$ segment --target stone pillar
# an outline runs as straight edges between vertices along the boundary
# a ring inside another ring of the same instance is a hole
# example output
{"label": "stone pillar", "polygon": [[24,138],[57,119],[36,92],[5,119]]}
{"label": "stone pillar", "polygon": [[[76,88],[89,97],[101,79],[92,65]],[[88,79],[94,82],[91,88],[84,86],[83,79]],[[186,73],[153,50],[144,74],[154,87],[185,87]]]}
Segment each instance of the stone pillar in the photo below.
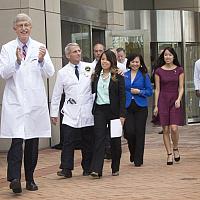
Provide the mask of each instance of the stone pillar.
{"label": "stone pillar", "polygon": [[123,0],[106,0],[106,3],[108,15],[108,20],[107,29],[110,30],[123,30],[124,28],[124,5]]}

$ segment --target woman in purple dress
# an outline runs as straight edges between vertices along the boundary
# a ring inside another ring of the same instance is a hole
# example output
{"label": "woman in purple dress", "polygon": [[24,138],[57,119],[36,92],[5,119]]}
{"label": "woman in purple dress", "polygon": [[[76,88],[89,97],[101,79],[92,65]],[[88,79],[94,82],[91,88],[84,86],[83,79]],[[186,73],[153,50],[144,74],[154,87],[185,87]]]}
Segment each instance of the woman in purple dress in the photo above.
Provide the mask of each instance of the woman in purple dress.
{"label": "woman in purple dress", "polygon": [[[175,161],[178,162],[180,161],[180,156],[178,148],[179,135],[178,130],[178,126],[182,126],[184,123],[183,115],[183,111],[181,105],[181,100],[183,95],[184,89],[184,70],[180,65],[178,60],[177,55],[173,48],[167,46],[164,50],[159,57],[157,69],[155,72],[155,87],[156,85],[155,94],[155,102],[154,115],[156,116],[159,114],[160,123],[163,129],[163,139],[164,143],[167,153],[167,165],[173,165],[173,156]],[[171,148],[171,140],[173,145],[173,146]],[[172,153],[172,148],[173,147],[173,155]],[[171,132],[171,137],[169,136]]]}

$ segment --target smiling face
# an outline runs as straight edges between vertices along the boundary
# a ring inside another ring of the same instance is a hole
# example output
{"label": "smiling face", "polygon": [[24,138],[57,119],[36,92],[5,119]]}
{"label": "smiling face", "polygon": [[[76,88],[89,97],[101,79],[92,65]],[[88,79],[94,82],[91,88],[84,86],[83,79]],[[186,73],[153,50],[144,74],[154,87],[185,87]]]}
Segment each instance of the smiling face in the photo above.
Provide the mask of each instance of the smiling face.
{"label": "smiling face", "polygon": [[130,60],[130,66],[131,70],[137,71],[139,68],[140,66],[141,68],[141,64],[140,59],[139,57],[135,57],[131,62]]}
{"label": "smiling face", "polygon": [[31,23],[28,21],[19,21],[14,25],[14,29],[17,35],[19,40],[23,43],[25,43],[23,44],[27,43],[28,40],[31,33],[32,27]]}
{"label": "smiling face", "polygon": [[101,58],[101,65],[103,70],[105,71],[109,71],[111,67],[111,63],[107,58],[104,52]]}
{"label": "smiling face", "polygon": [[173,64],[174,56],[169,50],[165,50],[164,55],[164,60],[166,64]]}

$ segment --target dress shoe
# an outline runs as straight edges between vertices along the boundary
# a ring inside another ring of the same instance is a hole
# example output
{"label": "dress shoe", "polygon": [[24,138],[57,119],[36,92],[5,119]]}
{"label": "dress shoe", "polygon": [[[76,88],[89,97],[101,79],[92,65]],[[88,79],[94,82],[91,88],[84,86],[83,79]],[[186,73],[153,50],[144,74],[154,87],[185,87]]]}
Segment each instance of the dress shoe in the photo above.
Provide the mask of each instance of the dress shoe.
{"label": "dress shoe", "polygon": [[53,149],[62,150],[63,145],[59,143],[59,144],[56,145],[52,147]]}
{"label": "dress shoe", "polygon": [[21,193],[22,191],[21,184],[20,180],[16,179],[13,179],[10,184],[10,189],[12,189],[14,193]]}
{"label": "dress shoe", "polygon": [[117,172],[113,172],[112,175],[113,176],[119,176],[119,171],[115,171]]}
{"label": "dress shoe", "polygon": [[68,169],[62,169],[62,170],[57,172],[57,175],[60,176],[67,178],[71,178],[72,176],[72,171]]}
{"label": "dress shoe", "polygon": [[92,173],[86,170],[83,171],[83,176],[88,176]]}
{"label": "dress shoe", "polygon": [[177,163],[178,162],[180,161],[180,156],[178,148],[174,148],[173,151],[174,155],[174,159]]}
{"label": "dress shoe", "polygon": [[38,190],[38,186],[36,185],[34,181],[27,181],[26,184],[26,189],[30,191],[34,191]]}
{"label": "dress shoe", "polygon": [[141,167],[142,164],[135,164],[135,167]]}
{"label": "dress shoe", "polygon": [[100,177],[103,176],[95,172],[91,172],[90,176],[95,179],[100,179]]}
{"label": "dress shoe", "polygon": [[168,156],[167,161],[167,165],[173,165],[173,158],[172,153],[169,153]]}
{"label": "dress shoe", "polygon": [[111,160],[112,156],[111,158],[111,153],[105,153],[104,158],[104,159]]}

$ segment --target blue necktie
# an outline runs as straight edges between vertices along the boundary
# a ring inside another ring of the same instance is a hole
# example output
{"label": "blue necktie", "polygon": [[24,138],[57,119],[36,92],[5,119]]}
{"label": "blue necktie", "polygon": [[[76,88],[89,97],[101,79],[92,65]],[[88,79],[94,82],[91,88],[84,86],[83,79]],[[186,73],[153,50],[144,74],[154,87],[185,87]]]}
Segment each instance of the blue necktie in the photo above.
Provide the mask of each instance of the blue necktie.
{"label": "blue necktie", "polygon": [[76,74],[78,81],[79,79],[79,75],[78,66],[75,66],[75,76]]}

